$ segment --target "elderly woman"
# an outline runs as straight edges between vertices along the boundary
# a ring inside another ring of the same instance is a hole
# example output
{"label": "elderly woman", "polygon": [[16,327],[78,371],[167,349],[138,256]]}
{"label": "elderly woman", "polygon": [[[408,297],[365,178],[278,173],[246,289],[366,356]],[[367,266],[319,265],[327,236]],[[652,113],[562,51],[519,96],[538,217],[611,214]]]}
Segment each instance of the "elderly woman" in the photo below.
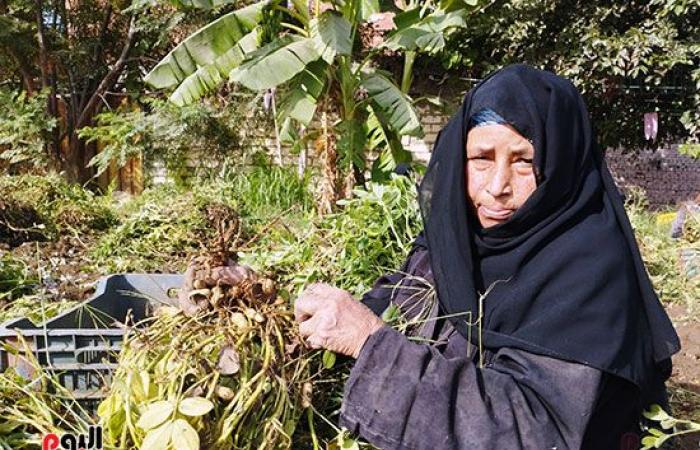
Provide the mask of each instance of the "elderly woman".
{"label": "elderly woman", "polygon": [[[619,195],[597,146],[583,99],[570,82],[551,73],[518,64],[495,72],[467,93],[463,105],[438,136],[430,164],[418,192],[425,226],[400,272],[380,278],[361,304],[343,290],[321,284],[311,286],[296,300],[295,311],[301,332],[312,347],[327,349],[357,358],[345,388],[340,424],[382,449],[550,449],[631,450],[639,447],[641,411],[652,403],[666,404],[665,381],[671,372],[670,356],[679,350],[679,340],[650,283]],[[375,315],[392,303],[409,313],[416,308],[416,290],[426,282],[434,285],[438,297],[420,331],[425,342],[417,343],[388,326]]]}

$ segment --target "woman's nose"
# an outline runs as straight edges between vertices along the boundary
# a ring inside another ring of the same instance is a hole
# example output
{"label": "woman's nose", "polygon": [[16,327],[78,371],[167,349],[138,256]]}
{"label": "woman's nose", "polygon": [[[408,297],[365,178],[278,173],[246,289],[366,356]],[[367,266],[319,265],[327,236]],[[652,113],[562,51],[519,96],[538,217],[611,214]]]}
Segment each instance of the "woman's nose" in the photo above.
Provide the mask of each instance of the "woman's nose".
{"label": "woman's nose", "polygon": [[510,182],[511,175],[509,166],[495,165],[490,179],[487,184],[487,192],[494,197],[498,197],[512,193]]}

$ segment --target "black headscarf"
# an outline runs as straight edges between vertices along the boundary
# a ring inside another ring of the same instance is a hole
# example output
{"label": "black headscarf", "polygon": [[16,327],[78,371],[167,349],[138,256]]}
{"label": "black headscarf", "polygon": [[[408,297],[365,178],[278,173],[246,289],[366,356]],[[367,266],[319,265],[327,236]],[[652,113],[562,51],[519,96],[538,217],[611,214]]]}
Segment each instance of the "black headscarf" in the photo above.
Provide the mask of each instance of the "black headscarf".
{"label": "black headscarf", "polygon": [[[419,195],[429,253],[441,308],[462,335],[491,349],[508,346],[588,365],[630,380],[644,391],[656,375],[658,365],[680,349],[679,339],[657,297],[646,272],[623,203],[597,146],[583,99],[571,82],[548,72],[516,64],[493,73],[468,92],[461,107],[439,134]],[[471,116],[485,109],[494,111],[534,144],[534,163],[538,188],[507,221],[483,230],[469,211],[465,189],[466,133]],[[478,325],[480,296],[491,286],[490,292],[482,301],[482,333]]]}

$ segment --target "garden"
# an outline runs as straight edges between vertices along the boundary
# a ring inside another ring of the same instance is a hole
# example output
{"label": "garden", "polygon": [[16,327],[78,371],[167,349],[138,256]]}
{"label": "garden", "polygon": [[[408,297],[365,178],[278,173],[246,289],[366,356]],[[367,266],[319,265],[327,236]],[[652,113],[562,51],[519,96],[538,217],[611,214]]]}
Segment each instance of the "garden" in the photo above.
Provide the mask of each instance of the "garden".
{"label": "garden", "polygon": [[[570,78],[585,95],[602,146],[641,151],[678,143],[681,154],[698,159],[700,132],[700,5],[689,0],[654,0],[650,2],[576,2],[491,0],[381,1],[78,0],[70,2],[6,0],[0,3],[0,283],[0,435],[1,449],[91,448],[140,449],[358,449],[372,446],[337,425],[344,383],[353,364],[348,357],[306,347],[294,321],[292,302],[313,282],[329,282],[361,298],[382,274],[399,270],[422,226],[416,190],[426,166],[413,158],[407,142],[426,137],[424,115],[453,113],[467,88],[495,68],[518,61],[550,69]],[[642,448],[697,448],[700,436],[700,214],[688,203],[681,223],[677,204],[651,205],[643,189],[624,188],[625,204],[652,283],[683,341],[668,383],[670,407],[646,410]],[[652,108],[672,111],[652,142],[640,130],[641,116]],[[250,268],[236,284],[212,282],[212,267],[241,264]],[[413,326],[390,307],[381,318],[403,332]],[[183,309],[180,275],[190,268],[194,281]],[[122,314],[107,313],[116,301],[135,306]],[[5,325],[28,331],[18,335],[2,333]]]}

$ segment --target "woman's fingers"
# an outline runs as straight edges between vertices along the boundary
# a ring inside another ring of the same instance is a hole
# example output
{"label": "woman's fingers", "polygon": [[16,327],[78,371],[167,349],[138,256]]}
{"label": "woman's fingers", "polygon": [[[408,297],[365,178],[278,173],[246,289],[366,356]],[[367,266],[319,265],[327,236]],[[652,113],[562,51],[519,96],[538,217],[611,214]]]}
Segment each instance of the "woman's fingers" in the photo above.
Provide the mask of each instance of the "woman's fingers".
{"label": "woman's fingers", "polygon": [[317,331],[319,324],[319,316],[312,316],[306,320],[302,321],[299,325],[299,332],[301,336],[305,337],[309,337],[313,335]]}
{"label": "woman's fingers", "polygon": [[328,345],[326,345],[326,340],[317,335],[310,335],[306,340],[307,345],[313,349],[319,349],[324,348]]}
{"label": "woman's fingers", "polygon": [[304,322],[316,313],[323,305],[324,298],[319,295],[319,290],[317,285],[312,285],[304,291],[302,293],[295,302],[294,307],[295,319],[299,322]]}

